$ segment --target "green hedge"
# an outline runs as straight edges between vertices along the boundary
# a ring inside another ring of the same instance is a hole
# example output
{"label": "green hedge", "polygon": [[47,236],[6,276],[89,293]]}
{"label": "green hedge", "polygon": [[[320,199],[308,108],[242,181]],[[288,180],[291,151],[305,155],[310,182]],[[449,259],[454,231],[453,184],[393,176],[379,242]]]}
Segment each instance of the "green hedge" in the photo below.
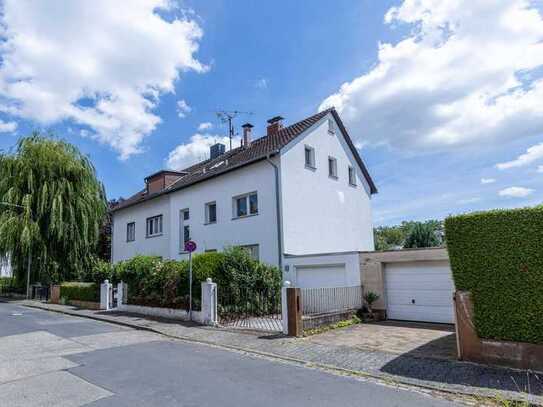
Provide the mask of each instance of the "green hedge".
{"label": "green hedge", "polygon": [[445,221],[446,240],[455,284],[457,289],[471,292],[474,304],[475,323],[479,336],[483,338],[525,342],[543,344],[543,205],[539,207],[509,210],[497,210],[450,217]]}
{"label": "green hedge", "polygon": [[[132,304],[173,308],[187,308],[189,293],[189,266],[188,261],[163,260],[159,257],[147,256],[137,256],[131,259],[111,265],[97,260],[94,267],[80,276],[81,280],[100,282],[107,278],[114,284],[120,281],[128,283],[128,302]],[[193,304],[196,309],[200,306],[201,283],[209,277],[218,285],[220,294],[229,296],[234,299],[240,297],[240,292],[245,289],[265,289],[279,290],[281,286],[281,273],[278,268],[264,264],[254,260],[242,248],[231,248],[221,252],[216,252],[197,254],[193,257]]]}
{"label": "green hedge", "polygon": [[61,284],[60,291],[60,297],[64,298],[68,301],[73,300],[81,301],[98,302],[100,301],[100,289],[99,285],[95,283],[75,282],[66,282]]}

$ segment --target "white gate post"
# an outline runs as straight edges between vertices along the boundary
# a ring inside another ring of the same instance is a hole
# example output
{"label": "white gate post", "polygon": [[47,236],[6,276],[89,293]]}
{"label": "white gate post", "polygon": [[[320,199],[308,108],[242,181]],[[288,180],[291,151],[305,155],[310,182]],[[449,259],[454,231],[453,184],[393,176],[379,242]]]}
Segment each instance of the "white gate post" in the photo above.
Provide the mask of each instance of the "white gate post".
{"label": "white gate post", "polygon": [[127,300],[127,284],[126,284],[122,281],[117,284],[117,307],[120,311],[122,309],[124,304],[126,304]]}
{"label": "white gate post", "polygon": [[207,278],[206,281],[201,283],[201,297],[202,301],[201,305],[202,313],[201,322],[204,324],[214,326],[218,325],[217,308],[217,284],[213,283],[211,278]]}
{"label": "white gate post", "polygon": [[112,286],[107,279],[100,285],[100,309],[103,310],[109,310],[110,308],[111,300],[110,295],[111,297],[111,286]]}
{"label": "white gate post", "polygon": [[291,288],[291,285],[290,281],[285,281],[283,286],[281,289],[281,299],[282,321],[282,325],[283,329],[282,330],[283,334],[287,335],[288,333],[288,317],[287,294],[287,288]]}

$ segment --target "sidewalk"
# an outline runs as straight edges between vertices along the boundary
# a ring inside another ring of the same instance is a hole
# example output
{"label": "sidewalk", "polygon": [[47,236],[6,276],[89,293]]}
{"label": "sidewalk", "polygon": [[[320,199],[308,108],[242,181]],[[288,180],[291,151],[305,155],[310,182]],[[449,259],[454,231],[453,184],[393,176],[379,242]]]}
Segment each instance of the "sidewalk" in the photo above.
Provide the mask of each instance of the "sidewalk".
{"label": "sidewalk", "polygon": [[[280,335],[220,329],[175,321],[160,320],[124,313],[84,310],[69,306],[41,303],[33,301],[20,301],[19,304],[80,317],[84,317],[151,331],[174,338],[217,346],[311,365],[317,367],[335,370],[347,374],[377,378],[384,381],[417,386],[429,389],[479,397],[494,397],[498,395],[502,398],[522,400],[543,405],[543,377],[528,372],[480,365],[451,360],[423,358],[407,355],[401,355],[372,350],[316,343],[303,338],[291,338]],[[524,392],[529,390],[530,397]]]}

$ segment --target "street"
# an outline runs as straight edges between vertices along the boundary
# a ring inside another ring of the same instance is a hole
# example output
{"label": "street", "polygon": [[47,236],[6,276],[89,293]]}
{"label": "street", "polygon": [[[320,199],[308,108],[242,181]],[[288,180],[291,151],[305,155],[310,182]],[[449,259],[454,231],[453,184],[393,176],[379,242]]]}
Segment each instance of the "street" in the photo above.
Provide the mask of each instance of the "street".
{"label": "street", "polygon": [[170,339],[157,334],[96,321],[53,313],[0,302],[0,406],[179,406],[331,406],[453,406],[452,402],[425,394],[300,366],[213,347]]}

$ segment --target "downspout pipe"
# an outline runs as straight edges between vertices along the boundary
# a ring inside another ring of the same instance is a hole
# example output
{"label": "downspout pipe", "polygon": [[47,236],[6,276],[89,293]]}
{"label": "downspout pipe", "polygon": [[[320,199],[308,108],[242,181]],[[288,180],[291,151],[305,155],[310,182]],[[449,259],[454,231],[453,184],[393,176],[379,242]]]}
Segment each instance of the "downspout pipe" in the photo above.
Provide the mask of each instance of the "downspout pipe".
{"label": "downspout pipe", "polygon": [[278,167],[271,159],[271,154],[266,155],[266,161],[274,168],[275,182],[275,187],[276,209],[276,218],[278,254],[278,262],[281,272],[283,272],[282,265],[282,251],[283,253],[282,244],[282,231],[281,222],[280,199],[279,171]]}

